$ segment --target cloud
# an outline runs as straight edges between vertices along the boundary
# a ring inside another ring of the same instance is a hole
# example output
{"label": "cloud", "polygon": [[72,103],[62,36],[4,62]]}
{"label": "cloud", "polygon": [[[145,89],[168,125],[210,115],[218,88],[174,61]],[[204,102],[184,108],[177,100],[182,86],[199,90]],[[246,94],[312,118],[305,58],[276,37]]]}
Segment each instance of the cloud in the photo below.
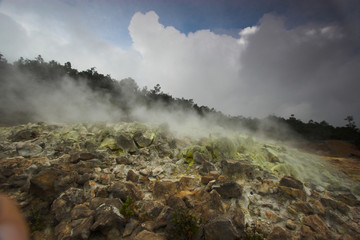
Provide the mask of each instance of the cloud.
{"label": "cloud", "polygon": [[185,35],[172,27],[166,27],[159,23],[159,16],[154,12],[149,12],[145,14],[138,13],[133,16],[129,28],[130,33],[133,40],[133,48],[141,54],[140,72],[138,78],[146,80],[147,85],[151,86],[159,83],[168,92],[178,97],[184,96],[188,98],[193,98],[196,102],[217,108],[229,114],[262,117],[272,114],[288,117],[292,114],[306,120],[313,119],[319,121],[324,119],[333,123],[343,125],[343,118],[351,113],[356,119],[360,118],[359,110],[353,106],[360,106],[360,102],[356,93],[360,71],[356,66],[360,63],[358,54],[354,54],[353,50],[355,46],[353,40],[340,25],[320,25],[310,24],[290,29],[285,28],[284,19],[270,14],[264,15],[257,26],[248,27],[240,31],[238,38],[225,35],[218,35],[208,30],[202,30]]}
{"label": "cloud", "polygon": [[[218,34],[206,29],[188,33],[184,33],[171,26],[165,26],[159,22],[159,16],[153,11],[134,14],[130,22],[129,31],[133,43],[130,48],[124,49],[104,39],[99,33],[99,27],[107,27],[89,19],[89,13],[83,13],[83,5],[75,4],[71,5],[61,1],[31,1],[1,1],[0,6],[0,31],[5,34],[0,35],[0,52],[11,61],[19,57],[32,58],[40,54],[47,60],[53,59],[62,63],[70,60],[73,67],[83,70],[96,67],[98,71],[118,79],[132,77],[142,86],[152,87],[158,83],[162,86],[162,90],[176,97],[192,98],[198,104],[216,108],[227,114],[257,117],[264,117],[271,114],[287,117],[292,114],[306,121],[312,119],[317,121],[326,120],[333,124],[343,125],[345,116],[353,115],[358,122],[360,118],[360,100],[356,91],[359,87],[360,65],[359,47],[356,43],[355,34],[338,22],[317,24],[309,23],[288,28],[285,19],[269,14],[264,15],[257,24],[240,30],[238,36],[223,34]],[[99,15],[106,13],[94,12]]]}
{"label": "cloud", "polygon": [[137,66],[139,55],[131,50],[126,51],[115,45],[103,39],[96,33],[95,29],[91,29],[91,25],[87,24],[87,20],[82,12],[82,8],[74,8],[60,1],[37,1],[29,3],[28,1],[2,1],[0,7],[0,18],[5,21],[0,21],[0,31],[4,33],[0,38],[0,50],[8,59],[13,61],[20,57],[28,58],[32,59],[40,53],[46,61],[53,59],[62,63],[70,61],[74,67],[83,70],[89,69],[94,66],[101,72],[106,74],[111,73],[112,77],[122,79],[130,76],[137,71]]}

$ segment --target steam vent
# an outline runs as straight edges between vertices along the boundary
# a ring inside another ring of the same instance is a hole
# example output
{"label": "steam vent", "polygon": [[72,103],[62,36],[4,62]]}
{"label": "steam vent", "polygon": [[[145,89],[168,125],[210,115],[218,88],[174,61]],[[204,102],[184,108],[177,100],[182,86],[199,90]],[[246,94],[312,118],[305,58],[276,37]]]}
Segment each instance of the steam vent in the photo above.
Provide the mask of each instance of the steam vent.
{"label": "steam vent", "polygon": [[0,190],[16,200],[27,219],[32,239],[61,240],[92,239],[106,239],[110,240],[123,239],[145,240],[158,239],[204,239],[208,240],[223,239],[267,239],[271,240],[288,239],[340,239],[345,240],[360,239],[360,186],[356,168],[359,163],[359,155],[352,157],[357,163],[347,169],[341,158],[334,158],[300,150],[282,143],[269,142],[234,132],[228,133],[207,133],[200,136],[184,136],[171,131],[166,125],[151,125],[139,123],[93,124],[32,124],[0,128]]}

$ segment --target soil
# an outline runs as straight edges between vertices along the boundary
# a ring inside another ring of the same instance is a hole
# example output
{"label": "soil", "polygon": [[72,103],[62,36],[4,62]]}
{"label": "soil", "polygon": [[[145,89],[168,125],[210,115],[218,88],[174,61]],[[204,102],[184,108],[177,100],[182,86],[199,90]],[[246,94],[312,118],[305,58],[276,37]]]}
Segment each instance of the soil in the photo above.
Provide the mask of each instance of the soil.
{"label": "soil", "polygon": [[316,155],[332,164],[336,168],[340,170],[353,179],[360,182],[360,150],[354,145],[350,143],[344,141],[334,140],[326,140],[328,141],[314,142],[301,142],[293,143],[294,146],[300,150],[308,152]]}

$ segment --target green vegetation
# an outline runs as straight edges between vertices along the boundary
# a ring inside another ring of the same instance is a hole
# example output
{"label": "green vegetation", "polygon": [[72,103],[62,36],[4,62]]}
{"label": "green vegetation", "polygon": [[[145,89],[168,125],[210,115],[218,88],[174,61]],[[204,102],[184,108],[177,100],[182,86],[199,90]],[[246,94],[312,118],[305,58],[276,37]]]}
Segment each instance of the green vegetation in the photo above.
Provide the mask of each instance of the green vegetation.
{"label": "green vegetation", "polygon": [[199,229],[199,225],[202,223],[202,219],[198,220],[195,216],[191,215],[188,210],[181,209],[177,209],[173,214],[172,218],[172,222],[175,226],[175,235],[178,239],[187,240],[192,239],[192,238],[196,233]]}
{"label": "green vegetation", "polygon": [[135,206],[134,202],[130,196],[127,196],[127,198],[125,202],[123,204],[120,210],[120,212],[126,219],[130,219],[135,213]]}
{"label": "green vegetation", "polygon": [[42,218],[40,211],[34,209],[30,209],[28,213],[28,220],[30,228],[31,231],[34,232],[43,229],[43,228],[45,224]]}

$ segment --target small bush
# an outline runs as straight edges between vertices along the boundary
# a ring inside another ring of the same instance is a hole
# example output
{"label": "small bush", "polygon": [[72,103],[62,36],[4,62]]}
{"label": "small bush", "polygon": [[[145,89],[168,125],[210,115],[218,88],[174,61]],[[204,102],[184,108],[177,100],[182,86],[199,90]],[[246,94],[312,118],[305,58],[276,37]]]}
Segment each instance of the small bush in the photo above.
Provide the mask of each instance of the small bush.
{"label": "small bush", "polygon": [[130,196],[127,196],[127,198],[125,202],[122,206],[120,210],[120,213],[127,219],[131,218],[135,213],[135,206],[134,202]]}
{"label": "small bush", "polygon": [[192,239],[192,238],[196,233],[199,229],[199,226],[202,222],[202,218],[198,221],[196,217],[190,214],[188,210],[178,209],[173,214],[172,218],[172,222],[175,226],[175,234],[178,239],[182,239],[187,240]]}
{"label": "small bush", "polygon": [[39,211],[38,211],[34,209],[30,209],[28,213],[28,220],[30,227],[31,232],[34,232],[43,229],[43,228],[45,224]]}

